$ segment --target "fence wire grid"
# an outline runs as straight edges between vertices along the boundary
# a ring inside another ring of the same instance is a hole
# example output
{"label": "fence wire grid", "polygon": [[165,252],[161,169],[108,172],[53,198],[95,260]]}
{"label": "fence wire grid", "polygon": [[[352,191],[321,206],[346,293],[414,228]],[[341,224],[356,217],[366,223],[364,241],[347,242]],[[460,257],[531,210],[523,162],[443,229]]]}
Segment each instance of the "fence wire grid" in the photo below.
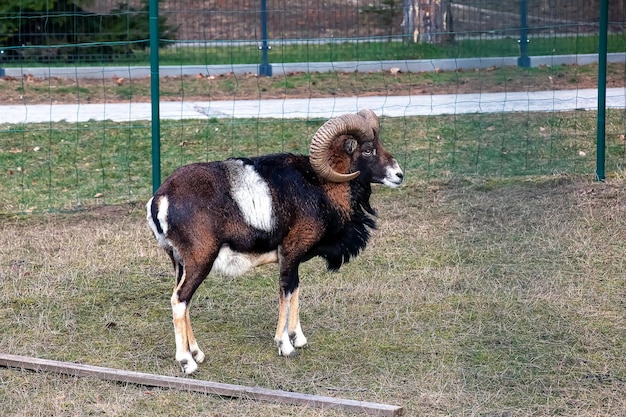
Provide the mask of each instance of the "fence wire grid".
{"label": "fence wire grid", "polygon": [[[249,1],[166,0],[158,2],[160,43],[161,158],[163,175],[186,163],[276,152],[306,153],[314,131],[329,117],[368,106],[381,115],[383,141],[402,164],[408,179],[576,174],[595,173],[598,78],[599,0],[473,0],[291,1]],[[0,191],[0,213],[74,209],[95,204],[147,201],[151,192],[151,147],[148,1],[117,2],[21,0],[0,4],[0,167],[4,185]],[[609,3],[607,103],[607,173],[619,176],[625,167],[626,81],[625,1]],[[271,76],[258,76],[264,67],[272,70]]]}

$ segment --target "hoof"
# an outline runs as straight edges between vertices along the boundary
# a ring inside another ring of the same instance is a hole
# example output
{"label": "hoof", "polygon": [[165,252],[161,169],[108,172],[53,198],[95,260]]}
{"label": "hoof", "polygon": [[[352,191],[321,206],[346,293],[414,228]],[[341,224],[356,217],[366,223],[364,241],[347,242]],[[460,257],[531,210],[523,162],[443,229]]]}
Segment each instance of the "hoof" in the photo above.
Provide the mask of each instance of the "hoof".
{"label": "hoof", "polygon": [[183,359],[185,360],[179,361],[179,363],[183,372],[185,375],[189,375],[197,371],[198,367],[197,363],[193,360]]}
{"label": "hoof", "polygon": [[288,353],[280,352],[279,351],[279,355],[288,358],[294,358],[298,356],[299,354],[300,353],[296,350],[292,350],[292,351]]}
{"label": "hoof", "polygon": [[300,348],[305,347],[308,343],[306,337],[302,336],[298,337],[297,335],[291,338],[292,343],[295,348]]}
{"label": "hoof", "polygon": [[294,357],[298,355],[298,353],[293,347],[290,343],[284,343],[281,341],[279,342],[278,343],[278,352],[279,356],[288,357]]}
{"label": "hoof", "polygon": [[205,355],[202,351],[198,349],[197,351],[191,353],[194,359],[197,363],[202,363],[205,359]]}

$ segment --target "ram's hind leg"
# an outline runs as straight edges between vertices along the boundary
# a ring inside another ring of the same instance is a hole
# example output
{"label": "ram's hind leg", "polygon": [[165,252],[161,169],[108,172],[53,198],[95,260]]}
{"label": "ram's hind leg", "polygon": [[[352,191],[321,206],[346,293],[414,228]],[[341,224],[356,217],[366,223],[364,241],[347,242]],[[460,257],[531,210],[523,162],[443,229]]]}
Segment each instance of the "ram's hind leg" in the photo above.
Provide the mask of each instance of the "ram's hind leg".
{"label": "ram's hind leg", "polygon": [[191,327],[189,320],[189,307],[187,303],[179,300],[178,293],[178,288],[175,288],[171,301],[175,336],[176,349],[176,353],[175,357],[181,366],[184,374],[190,374],[196,371],[198,366],[192,355],[190,348],[190,340],[194,341],[196,349],[199,351]]}
{"label": "ram's hind leg", "polygon": [[204,361],[205,355],[199,347],[192,328],[190,320],[189,305],[192,295],[208,273],[210,267],[206,265],[192,265],[184,266],[177,264],[177,284],[173,292],[171,300],[176,347],[176,358],[185,374],[190,374],[196,371],[198,367],[197,363]]}
{"label": "ram's hind leg", "polygon": [[201,363],[205,360],[205,355],[201,349],[200,349],[191,326],[189,311],[189,306],[187,306],[186,313],[186,320],[189,349],[194,359],[197,363]]}
{"label": "ram's hind leg", "polygon": [[307,344],[307,340],[302,331],[299,315],[299,287],[296,287],[293,292],[289,301],[288,334],[293,346],[297,348],[305,346]]}

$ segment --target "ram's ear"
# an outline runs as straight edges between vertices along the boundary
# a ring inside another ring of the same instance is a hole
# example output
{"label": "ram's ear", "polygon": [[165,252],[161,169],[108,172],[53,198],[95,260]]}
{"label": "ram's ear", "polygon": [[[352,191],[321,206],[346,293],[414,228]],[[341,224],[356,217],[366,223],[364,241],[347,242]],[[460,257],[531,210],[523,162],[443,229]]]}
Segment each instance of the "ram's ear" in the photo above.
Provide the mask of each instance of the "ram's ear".
{"label": "ram's ear", "polygon": [[344,148],[347,153],[351,155],[354,153],[357,148],[358,144],[357,140],[353,139],[349,139],[344,142]]}

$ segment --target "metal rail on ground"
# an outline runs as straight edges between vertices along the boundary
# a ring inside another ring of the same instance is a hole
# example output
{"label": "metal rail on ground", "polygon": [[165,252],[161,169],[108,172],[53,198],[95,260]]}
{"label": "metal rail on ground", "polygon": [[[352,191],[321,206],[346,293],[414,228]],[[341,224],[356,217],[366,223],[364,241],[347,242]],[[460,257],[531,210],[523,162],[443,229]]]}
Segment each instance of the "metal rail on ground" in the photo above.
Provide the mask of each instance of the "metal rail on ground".
{"label": "metal rail on ground", "polygon": [[50,372],[77,377],[90,377],[102,380],[121,382],[163,388],[184,390],[232,398],[239,398],[301,406],[328,409],[335,409],[359,412],[369,415],[395,417],[403,414],[403,408],[399,406],[331,397],[266,389],[262,388],[220,383],[195,379],[166,376],[95,366],[5,354],[0,354],[0,366],[30,370],[38,372]]}

